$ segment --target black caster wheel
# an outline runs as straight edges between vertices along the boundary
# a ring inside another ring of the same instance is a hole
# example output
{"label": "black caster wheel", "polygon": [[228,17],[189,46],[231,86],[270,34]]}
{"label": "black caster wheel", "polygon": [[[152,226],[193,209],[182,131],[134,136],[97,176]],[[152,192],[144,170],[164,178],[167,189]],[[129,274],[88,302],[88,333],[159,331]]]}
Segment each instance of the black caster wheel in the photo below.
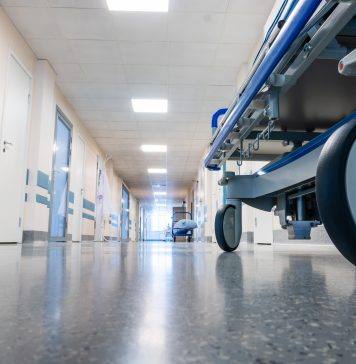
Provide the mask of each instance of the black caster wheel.
{"label": "black caster wheel", "polygon": [[173,238],[174,244],[176,241],[176,237]]}
{"label": "black caster wheel", "polygon": [[215,219],[215,233],[219,247],[223,250],[227,252],[234,251],[238,246],[241,240],[236,241],[235,227],[235,211],[236,209],[234,205],[227,205],[222,208],[218,210]]}
{"label": "black caster wheel", "polygon": [[188,242],[190,243],[192,241],[192,237],[188,237]]}
{"label": "black caster wheel", "polygon": [[317,167],[316,180],[316,194],[318,207],[320,216],[325,228],[334,244],[344,257],[349,260],[352,264],[356,265],[356,119],[335,131],[323,147]]}

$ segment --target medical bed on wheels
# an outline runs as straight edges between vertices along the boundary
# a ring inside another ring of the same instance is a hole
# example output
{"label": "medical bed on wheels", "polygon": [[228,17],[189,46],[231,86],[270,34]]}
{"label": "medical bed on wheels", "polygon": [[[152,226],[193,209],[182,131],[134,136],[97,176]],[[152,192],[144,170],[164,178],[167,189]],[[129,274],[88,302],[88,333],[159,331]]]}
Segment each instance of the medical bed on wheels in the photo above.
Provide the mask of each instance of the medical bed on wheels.
{"label": "medical bed on wheels", "polygon": [[[197,225],[192,219],[192,213],[185,211],[183,212],[174,212],[172,218],[172,232],[171,230],[172,237],[174,242],[176,242],[177,237],[187,237],[189,243],[190,242],[192,241],[193,234],[193,230],[197,227]],[[181,215],[181,218],[176,218]]]}
{"label": "medical bed on wheels", "polygon": [[239,246],[242,230],[242,203],[266,211],[273,211],[278,216],[282,228],[287,229],[289,239],[310,239],[311,228],[323,224],[332,241],[343,256],[356,266],[356,0],[342,1],[301,0],[284,2],[268,32],[251,70],[236,99],[226,112],[212,138],[210,148],[205,158],[205,166],[211,170],[219,170],[227,160],[235,160],[239,167],[245,160],[258,160],[259,148],[272,140],[283,141],[284,145],[292,144],[293,148],[252,175],[237,175],[233,172],[226,171],[218,183],[226,188],[226,204],[217,212],[215,220],[215,232],[218,244],[224,251],[233,251]]}

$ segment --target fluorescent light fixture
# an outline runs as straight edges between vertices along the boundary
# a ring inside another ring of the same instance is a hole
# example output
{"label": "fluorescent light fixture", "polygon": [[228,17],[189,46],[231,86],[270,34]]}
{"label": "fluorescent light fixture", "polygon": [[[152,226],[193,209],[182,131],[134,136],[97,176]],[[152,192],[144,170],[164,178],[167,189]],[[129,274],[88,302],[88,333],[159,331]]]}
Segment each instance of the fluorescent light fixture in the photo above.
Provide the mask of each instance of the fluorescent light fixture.
{"label": "fluorescent light fixture", "polygon": [[153,12],[168,12],[169,6],[169,0],[107,0],[108,9],[112,11],[132,11]]}
{"label": "fluorescent light fixture", "polygon": [[142,151],[145,152],[163,152],[161,153],[167,152],[167,145],[142,145],[141,148]]}
{"label": "fluorescent light fixture", "polygon": [[167,192],[160,192],[156,191],[158,192],[153,192],[155,196],[166,196],[167,194]]}
{"label": "fluorescent light fixture", "polygon": [[156,203],[158,204],[155,204],[156,207],[166,207],[166,204]]}
{"label": "fluorescent light fixture", "polygon": [[149,174],[165,174],[167,173],[167,169],[161,168],[148,168],[148,170],[147,170]]}
{"label": "fluorescent light fixture", "polygon": [[167,202],[167,200],[165,199],[155,199],[155,203],[157,204],[158,203],[166,204]]}
{"label": "fluorescent light fixture", "polygon": [[134,112],[139,113],[167,113],[168,111],[168,100],[166,99],[132,99],[131,101]]}

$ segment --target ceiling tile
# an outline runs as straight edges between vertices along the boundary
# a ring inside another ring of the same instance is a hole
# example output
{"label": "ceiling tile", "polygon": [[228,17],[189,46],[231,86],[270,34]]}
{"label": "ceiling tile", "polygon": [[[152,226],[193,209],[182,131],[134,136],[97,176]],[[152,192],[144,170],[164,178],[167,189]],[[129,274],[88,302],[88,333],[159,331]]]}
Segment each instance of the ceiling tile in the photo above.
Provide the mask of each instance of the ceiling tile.
{"label": "ceiling tile", "polygon": [[154,13],[128,12],[124,13],[118,12],[117,13],[113,12],[111,15],[115,30],[116,39],[124,41],[148,41],[152,42],[159,41],[164,41],[168,40],[167,33],[167,19],[168,15],[165,13]]}
{"label": "ceiling tile", "polygon": [[208,101],[214,101],[223,100],[229,104],[231,103],[233,99],[237,94],[238,91],[236,86],[222,86],[210,85],[206,87],[205,99]]}
{"label": "ceiling tile", "polygon": [[53,9],[42,7],[43,8],[29,7],[7,7],[6,11],[21,33],[26,39],[35,38],[58,39],[63,38],[60,27],[58,26],[55,12]]}
{"label": "ceiling tile", "polygon": [[100,98],[115,98],[113,97],[122,98],[129,98],[128,86],[125,84],[118,84],[96,83],[90,83],[78,82],[76,83],[60,83],[59,85],[64,93],[69,97]]}
{"label": "ceiling tile", "polygon": [[109,12],[105,10],[97,9],[82,9],[60,8],[53,8],[50,10],[55,11],[57,19],[57,23],[60,30],[64,37],[68,39],[79,39],[102,40],[115,40],[115,33]]}
{"label": "ceiling tile", "polygon": [[268,15],[272,8],[276,0],[247,0],[249,1],[243,0],[230,0],[227,8],[227,12],[232,13],[247,13],[251,14],[260,13],[264,14],[266,17],[266,13]]}
{"label": "ceiling tile", "polygon": [[73,63],[73,53],[68,41],[64,39],[29,39],[29,44],[32,49],[39,59],[45,59],[50,60],[51,63]]}
{"label": "ceiling tile", "polygon": [[123,64],[132,65],[168,65],[169,45],[167,42],[120,42],[119,45]]}
{"label": "ceiling tile", "polygon": [[86,76],[82,69],[78,64],[56,63],[54,64],[53,65],[54,69],[57,74],[57,79],[61,82],[65,82],[82,81],[86,79]]}
{"label": "ceiling tile", "polygon": [[103,9],[107,9],[107,5],[106,0],[46,0],[49,5],[49,6],[54,7],[75,8],[81,8],[86,9],[90,8]]}
{"label": "ceiling tile", "polygon": [[48,4],[48,0],[0,0],[0,4],[3,6],[10,7],[46,7]]}
{"label": "ceiling tile", "polygon": [[143,83],[162,84],[166,84],[168,81],[168,67],[164,66],[154,66],[144,65],[140,66],[132,65],[126,65],[124,66],[127,82],[130,83],[137,83],[141,84]]}
{"label": "ceiling tile", "polygon": [[226,11],[229,0],[170,0],[169,7],[169,12],[224,12]]}
{"label": "ceiling tile", "polygon": [[224,14],[212,13],[170,13],[169,16],[168,28],[169,38],[170,41],[203,42],[219,42],[224,25]]}
{"label": "ceiling tile", "polygon": [[177,65],[204,66],[213,65],[217,48],[217,44],[213,43],[193,43],[183,42],[181,43],[175,42],[170,44],[170,52],[169,61],[170,65]]}
{"label": "ceiling tile", "polygon": [[[235,14],[227,14],[224,23],[224,29],[222,35],[221,42],[230,42],[244,44],[249,44],[253,47],[256,43],[259,37],[262,33],[262,29],[264,24],[267,19],[265,14],[261,13],[252,13],[248,14],[239,13]],[[252,28],[251,23],[255,25]],[[246,31],[247,28],[250,31]]]}
{"label": "ceiling tile", "polygon": [[225,44],[227,43],[218,45],[215,61],[215,64],[221,66],[229,66],[239,68],[242,63],[248,61],[250,55],[251,49],[250,44]]}
{"label": "ceiling tile", "polygon": [[167,85],[155,84],[129,84],[128,89],[129,87],[129,94],[131,98],[167,98],[168,96],[168,87]]}
{"label": "ceiling tile", "polygon": [[72,51],[74,62],[79,63],[88,63],[111,64],[120,64],[121,62],[119,51],[116,41],[107,41],[85,40],[70,40],[69,43]]}
{"label": "ceiling tile", "polygon": [[169,87],[169,99],[172,100],[200,100],[204,98],[204,91],[206,87],[203,85],[183,85],[171,84]]}
{"label": "ceiling tile", "polygon": [[237,71],[236,69],[229,67],[177,67],[170,67],[169,78],[171,84],[184,84],[197,85],[201,84],[212,85],[232,85],[236,83]]}
{"label": "ceiling tile", "polygon": [[86,80],[92,82],[115,83],[126,83],[125,73],[122,65],[116,64],[85,64],[83,63],[79,65],[83,70],[86,76]]}

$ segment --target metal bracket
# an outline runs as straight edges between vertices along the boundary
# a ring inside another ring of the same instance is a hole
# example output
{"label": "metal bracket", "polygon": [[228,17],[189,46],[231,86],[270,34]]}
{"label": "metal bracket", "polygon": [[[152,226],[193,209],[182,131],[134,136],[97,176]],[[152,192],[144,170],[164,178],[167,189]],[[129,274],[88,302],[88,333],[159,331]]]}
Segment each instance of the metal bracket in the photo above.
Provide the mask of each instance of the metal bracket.
{"label": "metal bracket", "polygon": [[293,240],[295,239],[308,240],[310,239],[311,229],[321,224],[320,221],[290,221],[288,224],[287,228],[288,232],[288,239]]}

